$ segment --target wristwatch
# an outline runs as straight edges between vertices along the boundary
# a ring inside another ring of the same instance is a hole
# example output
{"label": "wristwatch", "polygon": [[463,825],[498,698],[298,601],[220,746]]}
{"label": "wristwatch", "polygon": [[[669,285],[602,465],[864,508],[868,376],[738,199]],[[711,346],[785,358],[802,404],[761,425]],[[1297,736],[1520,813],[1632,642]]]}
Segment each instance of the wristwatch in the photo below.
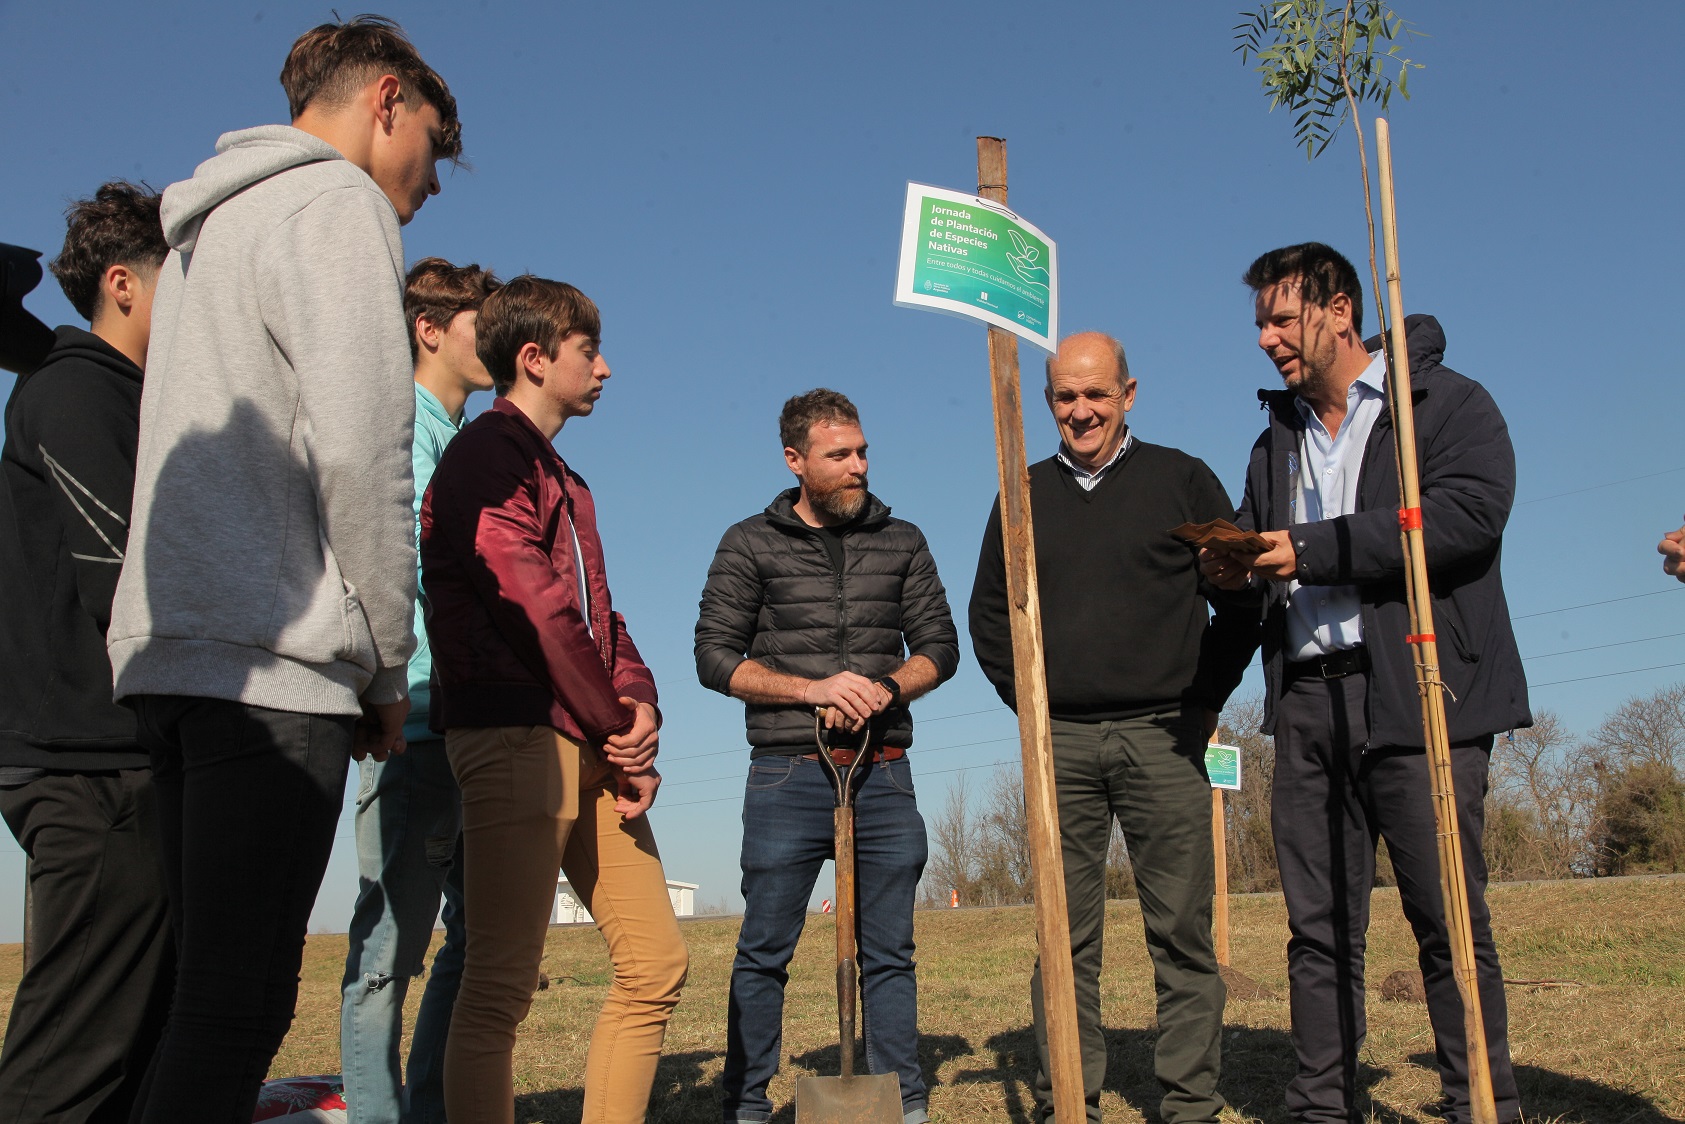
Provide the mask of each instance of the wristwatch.
{"label": "wristwatch", "polygon": [[900,702],[902,691],[900,684],[893,678],[889,676],[882,676],[875,681],[890,693],[890,706],[896,705]]}

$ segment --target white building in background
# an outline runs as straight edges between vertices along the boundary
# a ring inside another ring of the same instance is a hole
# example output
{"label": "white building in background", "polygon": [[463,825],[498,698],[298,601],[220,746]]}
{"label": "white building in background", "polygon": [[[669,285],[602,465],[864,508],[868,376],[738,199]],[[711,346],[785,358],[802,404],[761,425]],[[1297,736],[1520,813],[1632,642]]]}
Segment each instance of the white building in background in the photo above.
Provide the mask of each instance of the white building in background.
{"label": "white building in background", "polygon": [[[558,879],[555,901],[550,923],[557,924],[591,923],[593,919],[587,909],[573,894],[564,875]],[[695,891],[699,888],[698,884],[670,880],[666,882],[668,896],[677,917],[690,917],[695,915]]]}

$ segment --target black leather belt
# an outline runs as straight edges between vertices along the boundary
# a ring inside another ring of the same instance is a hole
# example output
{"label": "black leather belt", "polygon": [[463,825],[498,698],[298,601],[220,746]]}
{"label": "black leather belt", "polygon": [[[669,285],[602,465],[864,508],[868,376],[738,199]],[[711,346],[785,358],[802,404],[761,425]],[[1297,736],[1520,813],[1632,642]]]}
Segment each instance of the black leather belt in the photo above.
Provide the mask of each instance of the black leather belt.
{"label": "black leather belt", "polygon": [[1368,671],[1371,666],[1369,655],[1365,645],[1343,650],[1304,661],[1288,661],[1286,665],[1287,674],[1290,678],[1315,677],[1327,680],[1342,678],[1354,674]]}

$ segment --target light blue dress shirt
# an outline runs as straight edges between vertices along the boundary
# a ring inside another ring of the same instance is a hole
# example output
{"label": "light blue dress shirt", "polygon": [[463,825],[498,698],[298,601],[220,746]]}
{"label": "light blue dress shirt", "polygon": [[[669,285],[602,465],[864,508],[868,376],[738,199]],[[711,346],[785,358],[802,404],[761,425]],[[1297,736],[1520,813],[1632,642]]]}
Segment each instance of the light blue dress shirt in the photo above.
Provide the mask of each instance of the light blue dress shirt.
{"label": "light blue dress shirt", "polygon": [[[445,448],[460,430],[460,423],[454,422],[437,398],[418,383],[415,387],[416,402],[412,465],[415,486],[414,511],[416,522],[416,541],[419,546],[419,521],[424,495]],[[435,740],[440,736],[429,729],[431,655],[424,620],[423,598],[417,598],[414,623],[417,644],[408,666],[411,708],[404,729],[404,738],[410,742]]]}
{"label": "light blue dress shirt", "polygon": [[[1294,483],[1293,524],[1310,523],[1356,513],[1357,489],[1364,452],[1375,422],[1386,407],[1384,354],[1375,352],[1368,366],[1348,390],[1346,417],[1333,437],[1303,398],[1294,400],[1305,425],[1297,456],[1290,456],[1288,469]],[[1288,583],[1286,658],[1295,662],[1362,645],[1361,601],[1357,587],[1301,585],[1297,580]]]}

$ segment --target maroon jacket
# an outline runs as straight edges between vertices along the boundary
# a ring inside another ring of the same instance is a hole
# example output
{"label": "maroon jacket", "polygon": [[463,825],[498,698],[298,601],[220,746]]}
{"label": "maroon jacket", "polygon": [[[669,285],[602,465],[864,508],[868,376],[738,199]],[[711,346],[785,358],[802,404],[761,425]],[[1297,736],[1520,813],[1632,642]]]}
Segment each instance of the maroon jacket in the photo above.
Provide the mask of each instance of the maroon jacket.
{"label": "maroon jacket", "polygon": [[[430,720],[434,729],[547,724],[572,738],[596,741],[627,728],[633,720],[620,695],[656,705],[657,690],[618,613],[613,612],[591,493],[519,408],[500,398],[448,444],[424,498],[421,516],[422,584],[435,679]],[[575,534],[583,560],[591,619],[589,630],[580,606]]]}

